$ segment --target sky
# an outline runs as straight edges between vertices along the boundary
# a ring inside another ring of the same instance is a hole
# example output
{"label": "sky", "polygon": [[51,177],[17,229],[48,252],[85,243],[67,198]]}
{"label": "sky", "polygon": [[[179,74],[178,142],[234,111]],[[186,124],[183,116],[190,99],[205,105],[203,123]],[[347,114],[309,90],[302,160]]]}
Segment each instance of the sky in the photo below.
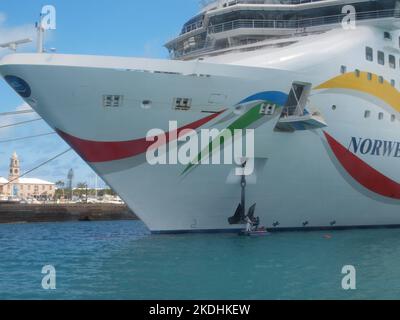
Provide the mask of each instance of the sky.
{"label": "sky", "polygon": [[[85,54],[142,57],[153,58],[168,58],[168,52],[162,45],[177,35],[185,22],[195,15],[199,10],[199,0],[154,0],[150,1],[128,0],[55,0],[51,1],[29,0],[0,0],[0,43],[25,38],[35,38],[34,24],[38,19],[43,5],[52,5],[56,8],[57,30],[46,33],[46,48],[56,48],[58,53],[69,54]],[[1,128],[9,124],[36,119],[38,115],[31,114],[20,116],[0,116],[0,175],[7,177],[10,158],[15,150],[19,156],[21,163],[21,173],[26,172],[69,148],[58,136],[54,135],[16,142],[1,142],[10,139],[51,132],[52,130],[42,121],[6,128]],[[66,181],[67,172],[72,168],[75,173],[74,183],[85,182],[93,187],[95,183],[95,174],[80,158],[75,152],[71,152],[26,176],[45,179],[54,182],[60,180]],[[0,78],[0,113],[25,109],[29,108],[4,81]],[[35,51],[35,44],[22,47],[17,51]],[[8,50],[0,49],[0,58],[8,53]]]}

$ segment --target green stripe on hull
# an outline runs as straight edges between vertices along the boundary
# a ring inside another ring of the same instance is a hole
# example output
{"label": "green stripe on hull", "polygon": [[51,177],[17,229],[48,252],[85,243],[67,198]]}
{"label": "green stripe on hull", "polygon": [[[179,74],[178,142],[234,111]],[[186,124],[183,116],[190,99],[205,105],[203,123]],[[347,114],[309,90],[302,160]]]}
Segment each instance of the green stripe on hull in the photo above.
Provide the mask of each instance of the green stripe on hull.
{"label": "green stripe on hull", "polygon": [[[253,107],[229,126],[221,132],[221,134],[210,143],[209,146],[204,149],[197,157],[198,163],[194,163],[194,161],[186,167],[182,174],[183,175],[196,166],[200,163],[202,159],[211,154],[218,148],[224,145],[224,140],[222,139],[229,130],[230,134],[233,138],[235,130],[242,130],[247,128],[257,121],[265,116],[260,112],[261,108],[264,102]],[[220,143],[216,143],[217,140]],[[221,139],[223,141],[221,144]]]}

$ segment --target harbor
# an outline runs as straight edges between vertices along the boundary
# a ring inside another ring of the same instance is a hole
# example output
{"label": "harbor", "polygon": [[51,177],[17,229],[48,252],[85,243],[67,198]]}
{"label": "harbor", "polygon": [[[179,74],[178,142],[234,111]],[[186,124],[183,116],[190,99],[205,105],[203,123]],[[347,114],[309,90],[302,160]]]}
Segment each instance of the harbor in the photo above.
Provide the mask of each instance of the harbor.
{"label": "harbor", "polygon": [[6,202],[0,203],[0,224],[23,223],[67,222],[80,221],[86,222],[95,221],[135,220],[139,219],[126,205],[120,204],[106,204],[108,203],[96,204],[73,203],[67,204],[26,204]]}
{"label": "harbor", "polygon": [[37,178],[24,178],[20,168],[20,159],[15,151],[10,158],[8,179],[0,177],[0,224],[26,223],[66,222],[81,221],[85,222],[96,221],[137,220],[138,218],[120,198],[109,188],[97,188],[97,175],[94,188],[90,188],[86,182],[79,182],[73,187],[74,172],[71,168],[67,175],[67,183],[61,180],[54,183],[49,181]]}

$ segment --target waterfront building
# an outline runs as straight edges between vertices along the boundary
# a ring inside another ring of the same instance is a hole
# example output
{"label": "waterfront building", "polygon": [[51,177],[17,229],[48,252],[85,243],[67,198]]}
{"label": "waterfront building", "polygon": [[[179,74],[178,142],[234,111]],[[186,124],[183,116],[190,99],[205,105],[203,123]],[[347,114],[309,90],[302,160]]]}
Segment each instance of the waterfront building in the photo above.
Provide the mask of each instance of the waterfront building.
{"label": "waterfront building", "polygon": [[8,179],[0,177],[0,196],[15,197],[25,199],[35,198],[36,199],[50,199],[54,197],[55,191],[55,184],[41,179],[35,178],[26,178],[20,177],[20,162],[18,156],[15,151],[10,160],[9,172]]}

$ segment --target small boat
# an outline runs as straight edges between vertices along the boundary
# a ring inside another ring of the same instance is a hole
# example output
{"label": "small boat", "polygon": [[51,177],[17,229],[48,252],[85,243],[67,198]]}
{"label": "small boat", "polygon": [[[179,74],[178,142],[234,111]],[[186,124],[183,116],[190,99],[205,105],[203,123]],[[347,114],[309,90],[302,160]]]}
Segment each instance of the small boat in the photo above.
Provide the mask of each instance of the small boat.
{"label": "small boat", "polygon": [[239,236],[255,237],[266,236],[270,234],[265,228],[261,228],[259,229],[250,231],[246,231],[244,230],[239,233]]}
{"label": "small boat", "polygon": [[83,222],[91,222],[92,220],[89,216],[85,216],[78,219],[80,220],[78,221]]}

